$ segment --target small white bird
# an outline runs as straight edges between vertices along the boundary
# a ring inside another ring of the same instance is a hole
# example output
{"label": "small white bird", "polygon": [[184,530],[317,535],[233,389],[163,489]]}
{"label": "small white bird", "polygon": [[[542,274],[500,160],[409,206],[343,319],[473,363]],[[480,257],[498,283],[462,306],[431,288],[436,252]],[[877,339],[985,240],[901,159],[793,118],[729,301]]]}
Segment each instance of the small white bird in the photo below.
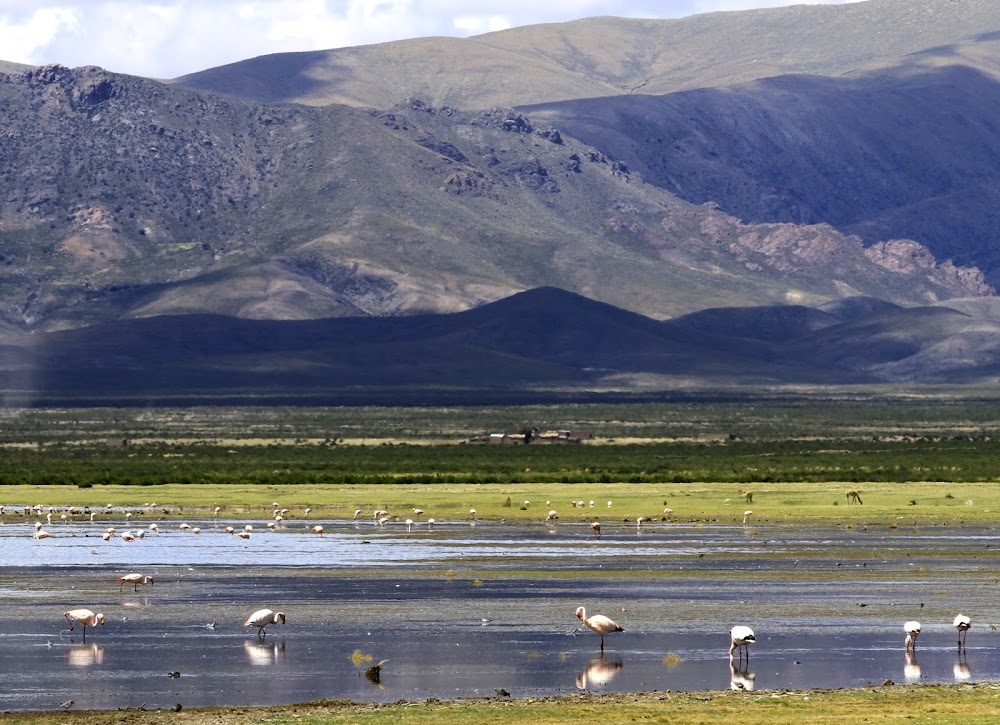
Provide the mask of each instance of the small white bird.
{"label": "small white bird", "polygon": [[285,624],[286,616],[283,612],[275,612],[270,609],[264,609],[256,610],[244,623],[244,626],[253,626],[258,627],[258,637],[263,638],[266,636],[265,627],[271,624],[280,623]]}
{"label": "small white bird", "polygon": [[740,659],[742,659],[743,652],[746,652],[747,662],[749,659],[749,645],[756,642],[755,635],[753,631],[749,626],[737,625],[732,628],[730,632],[731,638],[730,657],[732,658],[734,652],[738,650]]}
{"label": "small white bird", "polygon": [[86,636],[86,628],[105,624],[105,615],[101,613],[95,613],[89,609],[81,608],[64,612],[64,616],[70,624],[69,631],[74,631],[74,624],[78,623],[82,625],[84,630],[83,635],[84,643]]}
{"label": "small white bird", "polygon": [[136,591],[139,584],[147,585],[146,584],[152,585],[154,581],[153,577],[149,575],[144,575],[140,573],[130,573],[118,578],[120,585],[120,592],[126,582],[134,585],[134,591]]}
{"label": "small white bird", "polygon": [[967,631],[971,628],[971,617],[959,613],[955,618],[952,625],[958,630],[958,644],[959,648],[964,648],[965,640]]}
{"label": "small white bird", "polygon": [[601,636],[601,650],[603,653],[604,647],[604,635],[614,632],[621,632],[625,629],[609,618],[603,615],[597,614],[587,617],[585,608],[581,606],[576,609],[576,616],[590,629]]}
{"label": "small white bird", "polygon": [[907,651],[915,651],[916,640],[921,630],[921,625],[918,621],[912,620],[904,623],[904,630],[906,633],[906,637],[904,641],[905,649]]}

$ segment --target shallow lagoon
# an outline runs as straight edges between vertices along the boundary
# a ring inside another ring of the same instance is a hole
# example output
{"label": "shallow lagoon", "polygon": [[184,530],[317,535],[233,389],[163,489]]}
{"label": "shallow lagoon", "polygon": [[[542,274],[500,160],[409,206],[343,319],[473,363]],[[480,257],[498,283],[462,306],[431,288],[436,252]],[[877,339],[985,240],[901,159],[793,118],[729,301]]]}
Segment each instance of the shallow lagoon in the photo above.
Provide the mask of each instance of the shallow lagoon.
{"label": "shallow lagoon", "polygon": [[[898,682],[946,682],[1000,679],[1000,634],[989,626],[998,591],[993,529],[980,527],[858,528],[803,526],[701,526],[661,523],[637,531],[634,525],[605,525],[605,536],[596,540],[586,524],[516,525],[494,522],[421,524],[410,534],[401,522],[378,528],[370,522],[324,521],[324,537],[306,532],[311,522],[290,522],[272,534],[261,521],[247,542],[222,532],[223,521],[188,521],[202,533],[179,532],[176,522],[159,521],[161,531],[134,542],[100,540],[105,524],[52,523],[53,539],[34,541],[30,523],[9,516],[0,533],[0,709],[51,709],[70,699],[75,707],[108,708],[290,703],[322,698],[385,701],[494,695],[496,688],[517,697],[586,691],[609,692],[717,689],[733,685],[760,689],[837,687]],[[738,622],[753,625],[758,637],[746,674],[729,668],[727,628]],[[578,628],[573,613],[579,604],[615,618],[627,631],[608,636],[602,658],[597,635]],[[107,626],[69,635],[61,612],[80,605],[107,614]],[[289,623],[270,627],[264,641],[240,624],[261,605],[284,610]],[[915,617],[924,623],[915,662],[904,657],[902,622]],[[966,654],[959,656],[950,620],[960,609],[974,618]],[[155,586],[120,592],[116,577],[133,570],[155,575]],[[366,667],[385,659],[378,684],[364,677]]]}

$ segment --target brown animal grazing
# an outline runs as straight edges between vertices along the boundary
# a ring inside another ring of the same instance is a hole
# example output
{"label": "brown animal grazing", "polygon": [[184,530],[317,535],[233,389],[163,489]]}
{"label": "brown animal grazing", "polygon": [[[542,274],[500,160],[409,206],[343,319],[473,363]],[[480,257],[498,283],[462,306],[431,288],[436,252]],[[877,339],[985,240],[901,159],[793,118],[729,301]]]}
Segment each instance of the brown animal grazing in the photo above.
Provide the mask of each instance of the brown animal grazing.
{"label": "brown animal grazing", "polygon": [[845,493],[848,505],[855,503],[862,505],[863,503],[860,496],[858,491],[854,490],[850,490]]}
{"label": "brown animal grazing", "polygon": [[753,499],[753,491],[743,491],[742,494],[744,498],[747,503],[752,503]]}

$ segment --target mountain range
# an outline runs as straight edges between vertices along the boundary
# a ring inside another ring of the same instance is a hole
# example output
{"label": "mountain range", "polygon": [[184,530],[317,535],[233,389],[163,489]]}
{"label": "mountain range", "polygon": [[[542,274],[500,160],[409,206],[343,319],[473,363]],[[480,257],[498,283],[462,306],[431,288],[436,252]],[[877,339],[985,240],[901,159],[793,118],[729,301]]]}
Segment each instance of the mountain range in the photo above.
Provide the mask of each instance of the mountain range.
{"label": "mountain range", "polygon": [[[668,21],[600,18],[510,30],[466,39],[429,38],[354,48],[261,57],[164,82],[89,68],[0,66],[0,368],[13,376],[9,388],[84,395],[79,371],[88,370],[96,397],[115,389],[114,359],[136,374],[122,394],[167,396],[170,390],[326,389],[381,386],[489,388],[628,389],[681,378],[767,382],[972,381],[990,378],[1000,258],[996,237],[1000,191],[1000,7],[985,0],[868,0],[856,3],[708,14]],[[142,365],[158,366],[167,385],[152,384]],[[598,308],[615,320],[607,329],[591,320]],[[400,355],[391,376],[374,364]],[[260,338],[260,351],[236,344]],[[448,333],[458,323],[483,327]]]}

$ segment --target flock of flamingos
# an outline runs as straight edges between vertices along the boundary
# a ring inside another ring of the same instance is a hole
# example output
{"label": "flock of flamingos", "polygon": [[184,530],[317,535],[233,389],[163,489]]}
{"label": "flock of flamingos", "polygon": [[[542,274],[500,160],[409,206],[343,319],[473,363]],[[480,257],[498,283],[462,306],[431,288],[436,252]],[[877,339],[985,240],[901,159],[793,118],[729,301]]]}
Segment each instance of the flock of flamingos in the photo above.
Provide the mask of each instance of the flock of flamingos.
{"label": "flock of flamingos", "polygon": [[[740,678],[747,673],[742,662],[749,663],[749,645],[755,643],[756,638],[752,628],[738,624],[730,630],[730,647],[729,654],[734,689],[752,689],[752,683]],[[605,635],[624,631],[623,627],[609,617],[599,614],[588,616],[583,606],[576,609],[576,616],[586,627],[600,636],[600,649],[603,654]],[[84,607],[65,611],[64,616],[69,623],[69,632],[73,632],[76,624],[82,625],[84,642],[87,629],[106,624],[106,615]],[[286,622],[286,613],[263,607],[249,615],[243,626],[257,628],[257,637],[265,638],[267,626]],[[904,623],[904,647],[909,663],[914,661],[917,638],[921,630],[921,623],[912,620]],[[140,585],[154,585],[153,576],[137,573],[130,573],[118,578],[120,590],[129,583],[137,592]],[[952,622],[958,633],[958,646],[960,651],[964,650],[966,633],[971,627],[971,617],[959,613]],[[145,532],[141,529],[119,533],[110,526],[101,537],[107,542],[117,534],[126,542],[144,538]],[[70,521],[77,515],[89,516],[91,522],[95,521],[98,512],[72,507],[59,515],[61,521]],[[267,524],[268,530],[275,530],[290,510],[279,508],[279,503],[274,503],[274,517]],[[253,533],[253,525],[247,524],[240,531],[229,525],[222,529],[226,532],[247,540]],[[385,526],[391,519],[387,510],[375,510],[373,520],[376,525]],[[34,539],[49,539],[53,535],[44,529],[41,521],[35,521]],[[26,507],[20,512],[25,516],[42,516],[43,506]],[[201,533],[199,528],[182,522],[178,529],[196,534]],[[590,525],[596,537],[601,537],[601,524],[596,520]],[[322,537],[324,530],[322,525],[316,524],[307,530]],[[559,518],[557,512],[551,509],[545,519],[546,524]],[[53,523],[56,510],[50,507],[45,515],[49,524]],[[639,516],[635,523],[640,528],[651,519]],[[159,526],[153,522],[147,528],[153,535],[159,532]],[[409,533],[415,523],[411,518],[404,522]],[[743,524],[748,523],[752,510],[744,512]],[[435,520],[431,517],[425,521],[428,528],[433,528]],[[413,508],[413,514],[418,517],[424,513],[420,508]],[[113,513],[113,505],[108,503],[104,512]],[[470,508],[469,518],[475,520],[476,510]],[[132,512],[125,512],[126,523],[132,519]],[[0,506],[0,518],[6,515],[5,507]],[[220,515],[221,506],[214,509],[215,518]],[[304,508],[304,515],[307,519],[312,509]],[[573,507],[585,506],[584,502],[574,502]],[[156,504],[146,504],[147,509],[156,509]],[[360,509],[355,512],[354,519],[363,513]],[[748,491],[745,495],[748,502],[752,500]],[[664,512],[667,516],[673,511],[665,508]],[[737,656],[741,669],[736,668]],[[854,492],[848,492],[849,500]]]}

